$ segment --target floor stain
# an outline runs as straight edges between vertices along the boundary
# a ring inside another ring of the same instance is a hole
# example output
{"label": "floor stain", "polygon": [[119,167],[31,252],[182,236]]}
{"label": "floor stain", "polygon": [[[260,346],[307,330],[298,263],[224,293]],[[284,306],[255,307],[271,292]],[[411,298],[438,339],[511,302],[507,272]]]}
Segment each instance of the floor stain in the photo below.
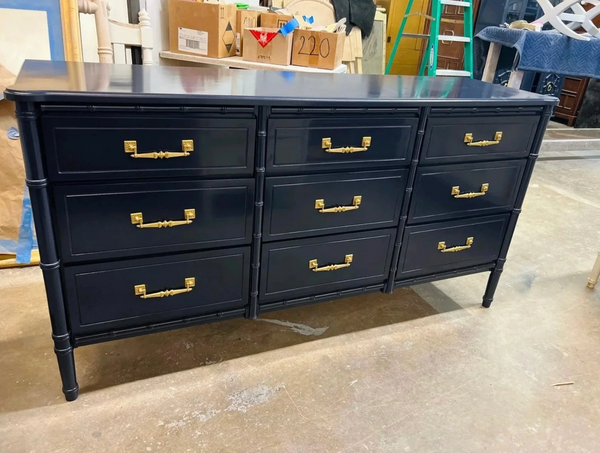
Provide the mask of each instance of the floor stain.
{"label": "floor stain", "polygon": [[307,336],[319,336],[323,334],[329,327],[314,328],[303,324],[295,323],[284,321],[272,319],[262,319],[260,318],[256,321],[261,321],[279,325],[282,326],[291,328],[292,331],[296,333]]}
{"label": "floor stain", "polygon": [[231,402],[229,407],[224,410],[227,411],[233,411],[246,412],[250,407],[262,404],[268,402],[273,395],[283,389],[283,384],[276,387],[270,387],[266,385],[259,385],[257,386],[245,389],[232,393],[226,398]]}

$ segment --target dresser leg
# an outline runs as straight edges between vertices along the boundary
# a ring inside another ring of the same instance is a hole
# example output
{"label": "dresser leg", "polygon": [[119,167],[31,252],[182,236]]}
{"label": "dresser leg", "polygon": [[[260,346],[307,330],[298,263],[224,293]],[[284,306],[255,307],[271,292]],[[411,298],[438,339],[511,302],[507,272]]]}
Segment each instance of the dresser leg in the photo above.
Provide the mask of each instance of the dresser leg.
{"label": "dresser leg", "polygon": [[73,346],[72,348],[68,334],[59,336],[53,335],[53,337],[55,344],[55,351],[57,358],[62,384],[62,390],[67,401],[73,401],[77,399],[79,392],[79,388],[76,377]]}
{"label": "dresser leg", "polygon": [[44,172],[42,153],[42,147],[39,141],[40,134],[38,127],[39,108],[32,103],[18,102],[16,106],[16,112],[19,123],[26,175],[26,182],[30,195],[40,256],[40,266],[44,280],[55,351],[57,357],[63,392],[67,401],[74,401],[78,396],[79,389],[76,379],[73,349],[69,326],[67,319],[60,272],[61,264],[57,250],[52,219],[52,211],[48,186],[48,181]]}
{"label": "dresser leg", "polygon": [[502,269],[495,268],[491,272],[483,299],[483,304],[482,302],[483,307],[488,308],[491,306],[495,292],[499,282],[502,271]]}
{"label": "dresser leg", "polygon": [[591,272],[588,279],[587,287],[591,289],[594,289],[600,277],[600,252],[599,252]]}

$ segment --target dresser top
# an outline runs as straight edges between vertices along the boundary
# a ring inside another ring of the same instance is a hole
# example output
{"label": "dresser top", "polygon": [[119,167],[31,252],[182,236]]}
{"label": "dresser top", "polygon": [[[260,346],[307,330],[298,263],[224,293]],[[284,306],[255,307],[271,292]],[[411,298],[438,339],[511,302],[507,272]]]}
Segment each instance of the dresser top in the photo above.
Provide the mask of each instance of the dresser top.
{"label": "dresser top", "polygon": [[470,107],[478,104],[537,105],[558,104],[557,98],[518,90],[466,78],[442,77],[438,78],[426,77],[338,74],[317,74],[280,71],[231,70],[223,68],[205,68],[129,65],[28,60],[24,63],[15,85],[6,90],[6,98],[16,101],[59,103],[96,103],[117,104],[128,103],[151,104],[276,105],[281,106],[316,105],[391,105],[396,106],[433,105]]}

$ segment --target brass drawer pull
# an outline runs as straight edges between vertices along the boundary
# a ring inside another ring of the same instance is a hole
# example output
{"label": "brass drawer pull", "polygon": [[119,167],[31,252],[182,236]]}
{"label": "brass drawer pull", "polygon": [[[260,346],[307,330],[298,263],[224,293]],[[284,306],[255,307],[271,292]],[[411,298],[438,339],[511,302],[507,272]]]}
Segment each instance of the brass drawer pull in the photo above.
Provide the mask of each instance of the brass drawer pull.
{"label": "brass drawer pull", "polygon": [[124,147],[125,153],[131,154],[131,158],[159,159],[166,159],[180,157],[185,157],[189,156],[194,149],[194,145],[193,140],[182,140],[182,152],[163,151],[144,153],[138,154],[137,149],[137,141],[133,140],[134,141],[124,141]]}
{"label": "brass drawer pull", "polygon": [[345,260],[344,264],[336,264],[320,267],[318,267],[318,260],[316,259],[309,261],[309,268],[314,272],[335,271],[344,268],[350,267],[353,260],[353,254],[349,254],[345,256]]}
{"label": "brass drawer pull", "polygon": [[179,289],[171,289],[150,294],[146,294],[146,284],[135,285],[134,288],[135,295],[143,299],[154,298],[159,298],[173,296],[184,293],[191,292],[195,284],[195,277],[191,277],[184,280],[185,288]]}
{"label": "brass drawer pull", "polygon": [[464,137],[464,142],[469,146],[484,147],[488,146],[497,145],[501,142],[503,136],[503,132],[498,131],[495,134],[493,141],[484,140],[476,142],[473,142],[474,138],[472,133],[466,133]]}
{"label": "brass drawer pull", "polygon": [[315,209],[319,210],[318,213],[340,213],[359,209],[362,200],[362,196],[354,196],[353,199],[352,206],[340,206],[329,208],[325,208],[325,199],[319,199],[315,200]]}
{"label": "brass drawer pull", "polygon": [[366,151],[371,144],[371,137],[364,136],[362,140],[362,147],[350,147],[332,148],[332,142],[331,138],[322,138],[322,148],[328,153],[349,153],[362,152]]}
{"label": "brass drawer pull", "polygon": [[184,225],[191,224],[195,218],[195,209],[185,209],[184,214],[185,220],[167,220],[144,224],[143,221],[143,215],[141,212],[135,213],[130,213],[131,223],[137,226],[137,228],[163,228],[179,226]]}
{"label": "brass drawer pull", "polygon": [[438,245],[438,251],[439,249],[442,253],[455,252],[459,252],[468,249],[470,249],[474,241],[474,237],[468,237],[466,240],[466,244],[463,246],[457,246],[449,248],[446,248],[446,244],[445,241],[439,242]]}
{"label": "brass drawer pull", "polygon": [[486,195],[486,193],[489,189],[489,183],[485,183],[481,185],[480,192],[472,192],[460,194],[460,186],[456,186],[452,187],[451,194],[457,199],[465,199],[478,197]]}

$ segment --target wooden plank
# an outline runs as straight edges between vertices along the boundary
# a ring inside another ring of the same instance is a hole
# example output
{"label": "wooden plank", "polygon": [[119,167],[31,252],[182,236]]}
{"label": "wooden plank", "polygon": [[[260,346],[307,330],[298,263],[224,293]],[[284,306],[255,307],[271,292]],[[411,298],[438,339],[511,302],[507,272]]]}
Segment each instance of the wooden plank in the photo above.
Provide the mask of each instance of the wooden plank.
{"label": "wooden plank", "polygon": [[246,61],[240,57],[212,58],[203,56],[189,55],[181,54],[169,51],[164,51],[159,54],[161,58],[165,59],[182,61],[235,68],[274,71],[314,72],[315,73],[345,73],[346,69],[345,65],[341,65],[334,70],[330,70],[290,65],[286,66]]}
{"label": "wooden plank", "polygon": [[363,73],[368,74],[383,74],[385,70],[385,66],[386,62],[385,57],[385,51],[386,47],[385,42],[385,25],[386,15],[378,9],[376,12],[374,24],[372,32],[366,39],[362,40],[363,56]]}
{"label": "wooden plank", "polygon": [[498,43],[490,43],[485,66],[482,78],[482,81],[486,82],[493,83],[494,78],[497,67],[498,61],[502,47],[502,45]]}
{"label": "wooden plank", "polygon": [[508,87],[520,89],[524,73],[523,71],[515,70],[514,69],[511,73],[508,83]]}

